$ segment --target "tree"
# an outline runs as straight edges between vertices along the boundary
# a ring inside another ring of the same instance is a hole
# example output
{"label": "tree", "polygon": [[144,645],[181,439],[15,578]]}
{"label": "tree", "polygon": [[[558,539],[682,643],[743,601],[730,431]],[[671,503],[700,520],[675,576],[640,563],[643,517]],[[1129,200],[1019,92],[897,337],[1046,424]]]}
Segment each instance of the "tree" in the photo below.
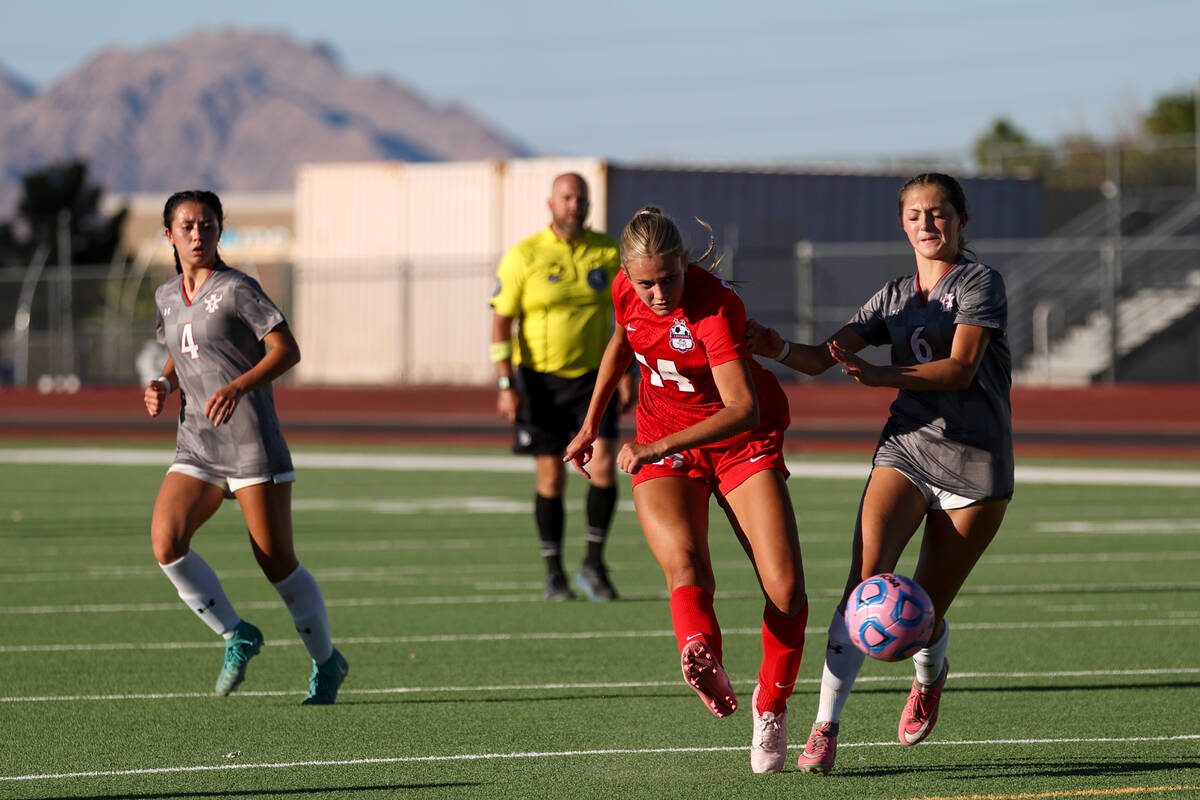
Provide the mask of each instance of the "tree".
{"label": "tree", "polygon": [[43,243],[50,246],[49,264],[60,261],[58,250],[60,218],[64,211],[68,214],[71,244],[70,260],[76,264],[94,264],[109,263],[119,247],[121,230],[126,213],[124,209],[105,219],[98,208],[103,189],[88,182],[88,167],[85,161],[76,160],[52,165],[27,173],[22,180],[22,192],[17,207],[17,221],[7,228],[11,253],[8,257],[17,259],[17,263],[26,263],[38,246]]}
{"label": "tree", "polygon": [[1047,165],[1047,157],[1044,148],[1036,144],[1021,130],[1005,117],[1000,117],[993,122],[991,128],[979,136],[974,142],[973,155],[981,168],[1003,172],[1041,173]]}
{"label": "tree", "polygon": [[1196,101],[1195,94],[1191,92],[1180,92],[1161,96],[1155,100],[1152,110],[1143,118],[1143,124],[1149,134],[1156,136],[1190,135],[1196,133]]}
{"label": "tree", "polygon": [[[88,167],[84,161],[70,161],[32,171],[24,176],[16,217],[9,223],[0,224],[0,258],[15,267],[29,266],[40,245],[48,247],[43,264],[50,269],[62,262],[59,252],[61,224],[65,219],[70,236],[70,264],[79,266],[111,263],[118,251],[125,210],[108,217],[100,212],[99,205],[102,190],[88,181]],[[78,272],[70,285],[51,280],[48,272],[40,275],[41,280],[34,285],[36,302],[21,310],[31,312],[28,329],[41,332],[48,331],[61,338],[52,340],[55,354],[48,369],[53,372],[76,373],[79,367],[78,342],[71,333],[76,323],[96,315],[105,305],[105,282],[92,279],[80,279]],[[15,319],[19,291],[0,292],[0,325]]]}
{"label": "tree", "polygon": [[1108,159],[1109,146],[1086,133],[1064,135],[1056,144],[1054,150],[1055,155],[1053,165],[1046,175],[1047,188],[1099,190],[1103,182],[1109,178],[1110,163]]}

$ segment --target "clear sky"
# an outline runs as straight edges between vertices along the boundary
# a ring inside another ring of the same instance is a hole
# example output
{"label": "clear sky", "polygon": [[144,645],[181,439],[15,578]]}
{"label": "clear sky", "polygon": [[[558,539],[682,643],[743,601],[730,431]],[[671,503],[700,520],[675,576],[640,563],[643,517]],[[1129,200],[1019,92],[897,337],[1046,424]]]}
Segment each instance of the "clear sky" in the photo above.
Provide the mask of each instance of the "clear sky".
{"label": "clear sky", "polygon": [[1130,127],[1159,94],[1194,90],[1200,80],[1200,0],[950,0],[938,3],[723,0],[570,2],[465,0],[210,0],[194,3],[136,0],[102,3],[77,0],[0,0],[0,66],[41,89],[105,48],[134,49],[167,42],[201,26],[286,32],[302,43],[329,43],[351,73],[393,77],[438,104],[460,103],[541,154],[597,156],[619,161],[789,162],[860,161],[919,155],[965,159],[974,139],[1002,115],[1041,143],[1081,131],[1103,138]]}

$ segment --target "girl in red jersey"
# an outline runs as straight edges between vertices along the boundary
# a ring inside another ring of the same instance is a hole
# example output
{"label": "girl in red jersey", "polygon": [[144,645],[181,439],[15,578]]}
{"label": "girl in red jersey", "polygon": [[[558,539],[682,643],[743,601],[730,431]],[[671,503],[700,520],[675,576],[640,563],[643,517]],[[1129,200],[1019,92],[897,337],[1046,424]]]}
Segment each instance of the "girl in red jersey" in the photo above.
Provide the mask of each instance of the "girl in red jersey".
{"label": "girl in red jersey", "polygon": [[754,362],[745,343],[746,316],[743,303],[728,284],[689,260],[677,225],[657,207],[646,206],[633,217],[621,235],[622,268],[613,284],[616,324],[602,361],[587,417],[563,457],[586,476],[601,416],[631,360],[637,358],[641,371],[636,442],[622,445],[617,457],[618,468],[633,475],[633,498],[647,543],[664,571],[684,677],[714,714],[724,718],[737,708],[737,699],[722,665],[722,638],[712,603],[716,585],[708,545],[708,504],[715,495],[752,562],[766,599],[762,625],[763,657],[753,698],[752,770],[779,773],[786,757],[786,701],[792,692],[801,659],[808,612],[797,527],[785,481],[788,474],[782,456],[783,434],[790,421],[787,400],[774,376]]}

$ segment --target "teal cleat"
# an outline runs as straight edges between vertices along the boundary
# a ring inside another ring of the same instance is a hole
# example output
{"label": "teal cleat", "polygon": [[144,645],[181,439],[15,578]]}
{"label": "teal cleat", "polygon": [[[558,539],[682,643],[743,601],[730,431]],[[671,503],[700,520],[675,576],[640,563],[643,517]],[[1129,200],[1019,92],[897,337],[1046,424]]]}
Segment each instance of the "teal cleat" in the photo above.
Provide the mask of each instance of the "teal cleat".
{"label": "teal cleat", "polygon": [[250,658],[259,653],[264,641],[263,635],[257,627],[243,620],[236,627],[231,638],[226,641],[224,666],[216,682],[215,691],[217,695],[226,696],[235,691],[245,678],[246,665]]}
{"label": "teal cleat", "polygon": [[322,664],[318,665],[314,662],[313,672],[310,680],[308,696],[302,701],[302,705],[329,705],[335,702],[339,689],[348,673],[348,662],[335,647],[330,657]]}

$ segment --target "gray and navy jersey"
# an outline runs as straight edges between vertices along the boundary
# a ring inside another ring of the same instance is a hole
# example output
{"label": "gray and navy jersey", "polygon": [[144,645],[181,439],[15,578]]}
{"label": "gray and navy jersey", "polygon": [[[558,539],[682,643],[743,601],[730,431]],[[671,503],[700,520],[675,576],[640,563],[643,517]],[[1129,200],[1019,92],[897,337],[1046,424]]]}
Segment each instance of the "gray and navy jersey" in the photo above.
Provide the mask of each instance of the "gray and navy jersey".
{"label": "gray and navy jersey", "polygon": [[909,366],[949,357],[957,324],[985,327],[993,331],[978,371],[966,390],[900,390],[893,404],[875,455],[875,466],[894,466],[934,486],[973,499],[1009,498],[1014,490],[1010,395],[1011,381],[1011,356],[1005,332],[1007,321],[1007,299],[1002,277],[994,270],[982,264],[962,260],[938,280],[926,302],[920,295],[915,274],[888,282],[847,324],[872,345],[891,344],[892,365]]}
{"label": "gray and navy jersey", "polygon": [[276,415],[270,383],[241,397],[231,419],[217,427],[203,415],[206,401],[216,391],[255,366],[267,352],[262,339],[286,319],[253,278],[221,264],[206,279],[190,302],[184,295],[181,275],[160,286],[155,293],[157,339],[170,351],[182,395],[175,462],[193,465],[225,477],[252,477],[292,471],[292,461]]}

